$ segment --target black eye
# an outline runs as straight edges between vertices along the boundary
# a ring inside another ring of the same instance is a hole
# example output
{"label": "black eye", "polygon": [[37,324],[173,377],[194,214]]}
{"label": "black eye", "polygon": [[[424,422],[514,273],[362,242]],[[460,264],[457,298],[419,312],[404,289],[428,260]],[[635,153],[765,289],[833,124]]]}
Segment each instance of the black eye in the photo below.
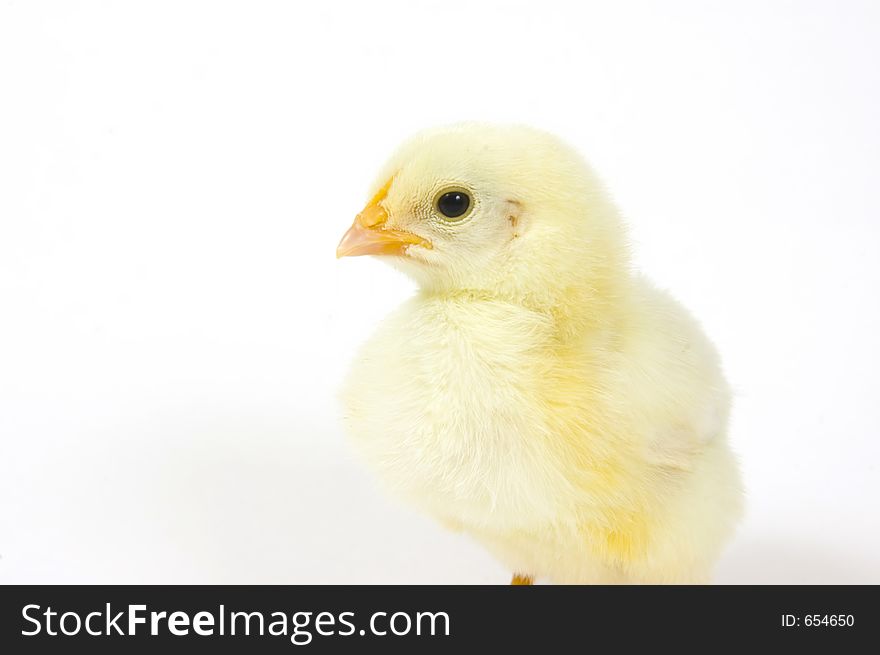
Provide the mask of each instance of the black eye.
{"label": "black eye", "polygon": [[470,206],[470,197],[465,193],[461,191],[451,191],[441,195],[437,200],[437,208],[442,214],[448,218],[457,218],[465,214]]}

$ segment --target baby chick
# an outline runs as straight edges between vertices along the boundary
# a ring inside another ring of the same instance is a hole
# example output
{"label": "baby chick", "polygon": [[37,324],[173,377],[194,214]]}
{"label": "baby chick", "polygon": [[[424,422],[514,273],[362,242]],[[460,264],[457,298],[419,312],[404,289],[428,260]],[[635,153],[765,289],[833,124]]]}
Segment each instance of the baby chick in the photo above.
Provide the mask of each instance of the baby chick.
{"label": "baby chick", "polygon": [[696,583],[709,581],[712,566],[741,513],[741,477],[725,436],[731,397],[715,351],[694,320],[676,301],[630,270],[626,235],[618,212],[580,156],[551,135],[525,127],[466,124],[423,132],[403,145],[381,171],[369,202],[340,242],[336,256],[377,255],[411,275],[420,291],[388,317],[359,353],[342,393],[347,423],[357,448],[388,486],[445,525],[471,534],[514,573],[513,584],[529,584],[537,577],[560,583]]}

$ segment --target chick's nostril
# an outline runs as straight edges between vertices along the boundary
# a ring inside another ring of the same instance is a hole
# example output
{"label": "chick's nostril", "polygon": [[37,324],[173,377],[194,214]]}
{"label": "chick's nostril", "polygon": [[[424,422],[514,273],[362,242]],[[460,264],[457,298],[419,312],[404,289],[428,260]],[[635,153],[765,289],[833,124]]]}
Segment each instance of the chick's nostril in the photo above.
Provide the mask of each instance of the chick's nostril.
{"label": "chick's nostril", "polygon": [[378,205],[369,205],[358,215],[356,220],[361,226],[369,228],[376,227],[385,223],[388,217],[384,209]]}

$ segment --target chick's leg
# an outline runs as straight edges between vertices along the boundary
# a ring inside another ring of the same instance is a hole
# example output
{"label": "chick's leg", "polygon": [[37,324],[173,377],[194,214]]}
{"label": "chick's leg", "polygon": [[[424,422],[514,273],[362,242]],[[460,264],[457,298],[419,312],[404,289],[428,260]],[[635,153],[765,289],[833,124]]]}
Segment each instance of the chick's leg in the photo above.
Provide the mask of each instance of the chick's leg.
{"label": "chick's leg", "polygon": [[523,575],[519,574],[514,574],[511,581],[510,585],[533,585],[534,579],[532,576]]}

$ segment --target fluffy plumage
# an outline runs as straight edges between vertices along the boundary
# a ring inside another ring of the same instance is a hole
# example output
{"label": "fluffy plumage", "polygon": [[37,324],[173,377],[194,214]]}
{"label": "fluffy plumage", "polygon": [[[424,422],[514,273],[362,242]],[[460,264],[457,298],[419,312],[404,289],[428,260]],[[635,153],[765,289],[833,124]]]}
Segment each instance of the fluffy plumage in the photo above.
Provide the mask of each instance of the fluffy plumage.
{"label": "fluffy plumage", "polygon": [[[558,582],[705,582],[742,509],[738,469],[725,438],[731,396],[715,351],[693,319],[677,302],[631,271],[626,237],[618,212],[583,159],[553,136],[529,128],[467,124],[426,131],[404,144],[385,166],[374,186],[373,199],[354,227],[358,239],[384,238],[383,247],[368,246],[417,280],[421,290],[389,317],[359,353],[343,391],[346,421],[359,452],[392,490],[448,526],[471,534],[514,572]],[[472,206],[463,220],[449,221],[439,214],[435,199],[447,189],[460,189],[470,195]],[[340,246],[340,254],[359,254],[349,233]],[[399,247],[386,247],[396,237]]]}

